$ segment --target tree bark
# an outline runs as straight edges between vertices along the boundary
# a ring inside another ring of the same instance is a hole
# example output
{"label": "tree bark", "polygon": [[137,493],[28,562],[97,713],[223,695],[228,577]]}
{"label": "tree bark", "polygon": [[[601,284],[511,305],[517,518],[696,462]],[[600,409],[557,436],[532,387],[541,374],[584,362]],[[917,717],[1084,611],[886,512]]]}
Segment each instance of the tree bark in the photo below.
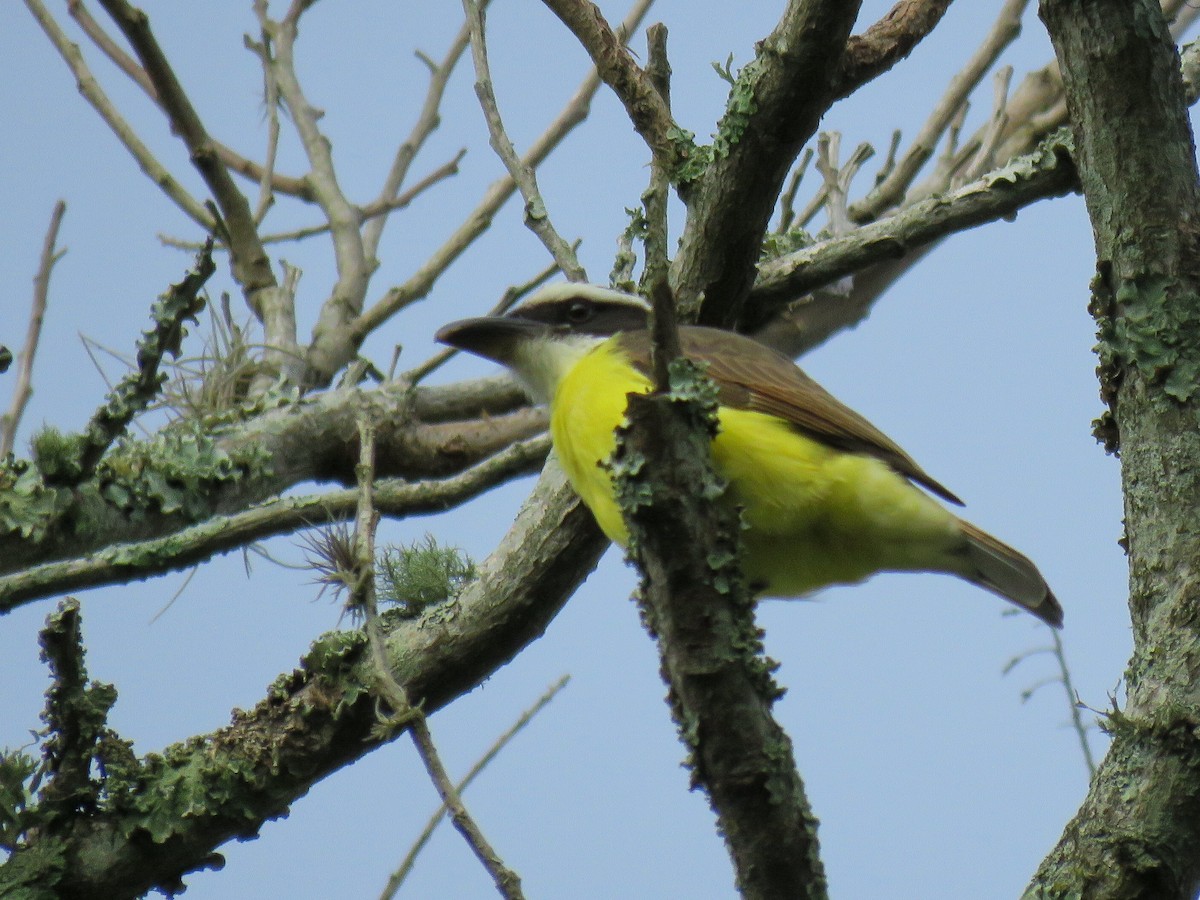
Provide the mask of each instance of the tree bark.
{"label": "tree bark", "polygon": [[1177,52],[1157,3],[1152,0],[1088,2],[1042,0],[1040,12],[1052,38],[1063,75],[1077,148],[1076,161],[1095,233],[1098,275],[1093,283],[1092,311],[1098,320],[1101,392],[1110,410],[1098,433],[1121,454],[1134,650],[1126,675],[1127,707],[1107,717],[1113,743],[1079,811],[1033,879],[1027,897],[1192,898],[1200,881],[1200,529],[1200,273],[1197,266],[1196,230],[1200,191]]}

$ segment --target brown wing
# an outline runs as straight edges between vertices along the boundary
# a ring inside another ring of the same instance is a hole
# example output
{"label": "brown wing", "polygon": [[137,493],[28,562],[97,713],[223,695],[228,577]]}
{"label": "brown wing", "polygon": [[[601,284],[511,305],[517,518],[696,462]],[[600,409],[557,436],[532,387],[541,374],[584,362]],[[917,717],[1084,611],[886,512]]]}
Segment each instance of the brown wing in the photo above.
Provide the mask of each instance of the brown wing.
{"label": "brown wing", "polygon": [[[731,332],[696,326],[682,326],[680,330],[681,346],[685,356],[708,364],[707,373],[717,387],[722,405],[771,414],[787,421],[806,436],[843,451],[876,457],[900,474],[920,484],[951,503],[963,505],[960,499],[929,475],[901,448],[861,416],[837,400],[786,357],[748,337]],[[630,331],[622,334],[619,339],[634,365],[646,373],[650,370],[650,339],[647,331]]]}

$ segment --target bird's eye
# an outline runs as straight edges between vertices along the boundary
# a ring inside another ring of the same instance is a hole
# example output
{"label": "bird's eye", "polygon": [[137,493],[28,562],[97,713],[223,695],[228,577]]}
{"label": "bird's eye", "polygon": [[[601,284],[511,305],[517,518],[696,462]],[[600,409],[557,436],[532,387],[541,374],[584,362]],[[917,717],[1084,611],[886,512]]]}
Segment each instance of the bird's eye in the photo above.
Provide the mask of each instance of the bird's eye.
{"label": "bird's eye", "polygon": [[568,322],[572,324],[581,324],[587,322],[592,318],[594,311],[592,304],[582,300],[571,303],[566,310],[566,317]]}

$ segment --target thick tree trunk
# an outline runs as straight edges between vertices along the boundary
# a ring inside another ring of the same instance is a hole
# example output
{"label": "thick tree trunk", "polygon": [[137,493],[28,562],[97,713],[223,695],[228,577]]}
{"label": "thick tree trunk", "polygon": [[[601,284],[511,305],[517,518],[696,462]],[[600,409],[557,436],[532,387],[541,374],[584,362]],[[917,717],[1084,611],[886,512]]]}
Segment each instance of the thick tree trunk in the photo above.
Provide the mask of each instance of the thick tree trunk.
{"label": "thick tree trunk", "polygon": [[1134,652],[1126,674],[1127,708],[1108,717],[1113,743],[1083,805],[1035,876],[1029,897],[1192,898],[1200,881],[1200,587],[1200,270],[1197,258],[1198,179],[1177,54],[1157,3],[1152,0],[1043,0],[1040,11],[1052,38],[1064,78],[1077,147],[1076,160],[1095,234],[1098,264],[1092,308],[1099,324],[1101,391],[1110,408],[1099,434],[1122,458]]}

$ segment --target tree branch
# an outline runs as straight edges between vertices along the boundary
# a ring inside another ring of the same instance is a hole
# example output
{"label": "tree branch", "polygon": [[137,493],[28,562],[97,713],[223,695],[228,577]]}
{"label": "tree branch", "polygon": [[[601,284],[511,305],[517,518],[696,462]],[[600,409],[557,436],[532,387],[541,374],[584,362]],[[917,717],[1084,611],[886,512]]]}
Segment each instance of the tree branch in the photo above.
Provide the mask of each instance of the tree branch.
{"label": "tree branch", "polygon": [[[407,281],[388,290],[383,297],[359,317],[353,325],[353,337],[359,342],[403,308],[426,297],[440,276],[490,225],[495,215],[516,189],[516,184],[510,175],[491,184],[482,200],[450,238],[432,254]],[[531,146],[522,158],[524,164],[536,168],[571,131],[588,116],[592,100],[602,81],[594,69],[584,80],[555,120]],[[636,28],[654,0],[635,0],[619,32],[624,40]]]}
{"label": "tree branch", "polygon": [[294,4],[278,23],[267,18],[266,3],[261,0],[255,7],[262,29],[273,38],[274,53],[271,64],[281,96],[286,104],[311,168],[307,176],[317,201],[329,223],[337,273],[337,279],[328,297],[322,304],[306,355],[306,384],[325,385],[339,369],[355,356],[358,346],[351,334],[350,324],[362,311],[371,272],[360,231],[361,215],[339,186],[330,142],[320,130],[317,123],[322,113],[311,106],[301,87],[296,71],[294,53],[301,13],[311,4]]}
{"label": "tree branch", "polygon": [[965,67],[954,76],[909,148],[886,178],[862,200],[852,205],[849,213],[856,222],[866,222],[875,219],[885,210],[898,204],[920,169],[933,153],[939,139],[971,93],[994,64],[1002,51],[1019,35],[1022,15],[1030,0],[1007,0],[984,41],[972,56]]}
{"label": "tree branch", "polygon": [[101,88],[84,61],[78,47],[70,41],[40,0],[24,0],[27,7],[75,77],[79,91],[92,106],[121,142],[147,177],[161,189],[176,206],[208,233],[215,232],[217,225],[214,216],[182,186],[158,160],[121,115]]}
{"label": "tree branch", "polygon": [[1038,150],[947,195],[923,200],[889,217],[763,264],[742,321],[745,330],[756,331],[791,301],[846,274],[863,271],[865,267],[892,259],[899,259],[943,237],[982,223],[1010,217],[1032,202],[1078,190],[1076,171],[1069,156],[1069,145],[1052,137]]}
{"label": "tree branch", "polygon": [[896,4],[883,18],[876,22],[862,35],[852,35],[849,39],[832,86],[834,97],[838,99],[845,97],[867,82],[881,75],[910,53],[937,25],[948,8],[952,0],[897,0]]}
{"label": "tree branch", "polygon": [[154,85],[162,106],[175,129],[189,150],[193,163],[209,188],[221,211],[232,260],[234,277],[242,288],[252,309],[258,312],[257,292],[276,285],[269,260],[258,238],[250,206],[233,182],[217,155],[212,141],[151,31],[147,15],[124,0],[98,0],[118,25],[137,54],[148,77]]}
{"label": "tree branch", "polygon": [[[126,802],[79,820],[67,836],[40,834],[0,866],[0,890],[9,878],[31,878],[62,896],[136,896],[158,886],[177,892],[183,874],[215,863],[214,850],[230,838],[253,836],[264,821],[281,815],[316,782],[382,744],[376,728],[376,700],[369,688],[376,671],[360,635],[335,632],[317,641],[296,672],[276,680],[265,699],[249,712],[236,711],[232,725],[144,759],[129,775],[133,782],[110,782],[110,793]],[[480,566],[480,577],[456,599],[413,621],[388,616],[387,654],[396,678],[412,700],[430,714],[470,690],[539,636],[596,562],[606,545],[591,517],[573,495],[556,466],[545,473],[500,547]]]}
{"label": "tree branch", "polygon": [[18,427],[32,393],[32,371],[48,299],[49,282],[54,265],[65,254],[65,250],[56,250],[57,237],[66,208],[65,201],[59,200],[55,205],[45,237],[35,276],[29,323],[25,340],[18,357],[17,381],[15,386],[9,411],[0,418],[0,460],[12,452]]}
{"label": "tree branch", "polygon": [[[273,499],[236,514],[210,516],[202,522],[161,537],[130,543],[111,542],[94,554],[79,558],[33,566],[12,575],[0,576],[0,616],[34,600],[71,591],[142,579],[182,570],[266,538],[354,518],[359,491],[353,488],[306,496]],[[459,474],[436,481],[414,482],[398,479],[380,479],[376,484],[375,507],[394,518],[438,512],[458,505],[511,478],[536,471],[544,461],[549,448],[548,436],[518,442]]]}
{"label": "tree branch", "polygon": [[[184,529],[208,517],[243,511],[306,481],[335,481],[352,485],[356,419],[365,409],[379,421],[379,469],[384,475],[414,480],[443,477],[457,472],[545,429],[545,411],[530,408],[523,391],[510,378],[496,377],[442,386],[412,388],[398,381],[372,391],[343,389],[261,412],[249,421],[216,429],[201,426],[168,428],[152,442],[127,442],[116,455],[117,464],[101,483],[84,483],[92,489],[69,492],[31,485],[15,495],[31,507],[28,519],[6,517],[6,531],[0,535],[0,572],[15,572],[52,560],[75,559],[111,545],[143,541]],[[66,521],[89,523],[87,527],[59,528]],[[9,517],[23,507],[7,507]]]}
{"label": "tree branch", "polygon": [[760,42],[755,59],[741,70],[720,124],[712,162],[704,172],[689,201],[688,216],[672,271],[672,282],[685,320],[698,313],[700,322],[721,327],[737,320],[753,281],[764,234],[787,172],[833,99],[831,84],[860,4],[842,0],[790,1],[774,31]]}
{"label": "tree branch", "polygon": [[666,104],[646,74],[637,64],[625,43],[629,32],[619,34],[613,31],[596,5],[587,0],[544,0],[545,4],[571,31],[592,59],[599,77],[609,86],[625,107],[637,133],[643,138],[658,163],[674,178],[687,158],[686,144],[678,140],[680,133]]}
{"label": "tree branch", "polygon": [[142,412],[156,399],[167,376],[159,371],[166,354],[179,357],[187,319],[194,321],[206,302],[200,293],[214,269],[211,239],[197,257],[194,266],[179,283],[171,286],[154,305],[151,311],[153,330],[144,333],[137,345],[137,367],[120,381],[93,416],[82,433],[74,460],[64,460],[65,468],[53,478],[43,465],[43,472],[51,482],[75,485],[91,477],[101,459],[115,440],[124,433],[136,415]]}
{"label": "tree branch", "polygon": [[709,446],[716,429],[716,390],[695,364],[680,358],[670,290],[660,281],[654,292],[654,348],[655,394],[631,394],[612,463],[618,503],[629,527],[631,554],[644,574],[638,600],[647,627],[656,640],[673,716],[689,755],[694,782],[706,791],[733,862],[741,895],[748,898],[826,898],[827,892],[816,837],[816,823],[795,765],[790,740],[771,715],[771,706],[782,693],[774,683],[754,618],[754,602],[738,565],[741,524],[737,505],[727,501],[728,486],[713,470]]}
{"label": "tree branch", "polygon": [[[67,0],[68,12],[97,48],[119,69],[123,72],[165,113],[156,89],[143,68],[116,43],[91,15],[82,0]],[[250,180],[261,184],[267,179],[272,190],[307,201],[312,202],[314,198],[310,187],[305,179],[287,176],[274,171],[270,165],[263,166],[243,156],[224,144],[214,139],[213,144],[220,159],[229,168]]]}

